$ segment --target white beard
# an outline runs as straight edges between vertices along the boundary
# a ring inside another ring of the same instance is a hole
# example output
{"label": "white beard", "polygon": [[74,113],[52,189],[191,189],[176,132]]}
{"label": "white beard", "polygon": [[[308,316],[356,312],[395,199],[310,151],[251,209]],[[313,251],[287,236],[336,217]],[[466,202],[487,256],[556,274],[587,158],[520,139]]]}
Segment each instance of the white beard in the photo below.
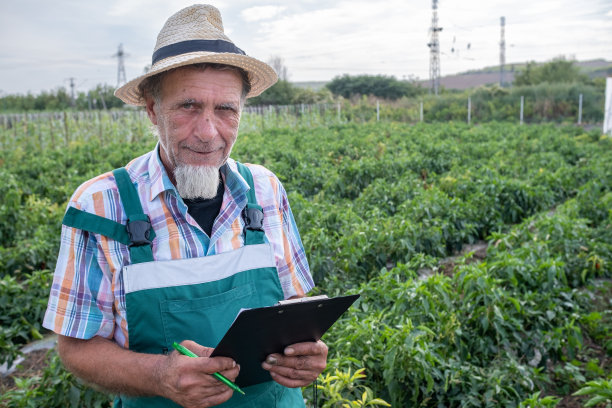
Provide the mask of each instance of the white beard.
{"label": "white beard", "polygon": [[198,166],[179,164],[174,168],[174,175],[176,182],[176,186],[180,196],[185,199],[198,199],[196,198],[209,199],[215,197],[217,192],[220,181],[219,169],[215,167],[205,166]]}

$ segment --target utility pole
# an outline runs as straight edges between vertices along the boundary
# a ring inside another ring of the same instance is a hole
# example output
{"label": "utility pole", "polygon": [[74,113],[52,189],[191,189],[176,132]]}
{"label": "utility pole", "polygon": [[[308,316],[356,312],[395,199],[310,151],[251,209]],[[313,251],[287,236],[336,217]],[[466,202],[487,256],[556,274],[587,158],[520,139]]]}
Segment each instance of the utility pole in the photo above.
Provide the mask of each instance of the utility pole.
{"label": "utility pole", "polygon": [[68,78],[69,82],[70,80],[71,96],[71,104],[74,108],[75,104],[75,78],[73,77]]}
{"label": "utility pole", "polygon": [[119,44],[118,50],[116,54],[113,55],[113,57],[117,57],[118,59],[117,84],[117,88],[126,82],[127,82],[126,77],[124,62],[124,58],[126,55],[123,50],[123,48],[122,44]]}
{"label": "utility pole", "polygon": [[500,87],[504,87],[504,80],[505,60],[505,44],[506,46],[505,39],[505,18],[503,15],[500,20],[501,24],[500,50]]}
{"label": "utility pole", "polygon": [[440,71],[440,50],[438,34],[443,28],[438,27],[437,8],[437,0],[433,0],[432,7],[433,14],[432,19],[432,23],[430,29],[430,42],[427,44],[430,49],[430,93],[432,92],[437,96],[439,91]]}

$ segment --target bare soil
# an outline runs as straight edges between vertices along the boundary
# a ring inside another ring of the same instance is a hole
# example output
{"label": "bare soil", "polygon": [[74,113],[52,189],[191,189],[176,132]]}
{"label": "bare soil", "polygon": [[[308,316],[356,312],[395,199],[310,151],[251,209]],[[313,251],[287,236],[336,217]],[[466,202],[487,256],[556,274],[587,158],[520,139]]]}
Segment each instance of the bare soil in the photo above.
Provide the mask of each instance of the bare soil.
{"label": "bare soil", "polygon": [[37,350],[29,353],[24,356],[24,360],[17,367],[16,371],[9,375],[5,376],[0,376],[0,395],[14,388],[15,384],[14,378],[20,378],[37,376],[41,376],[44,369],[47,365],[47,359],[46,357],[49,350]]}
{"label": "bare soil", "polygon": [[464,259],[464,264],[478,263],[485,259],[487,254],[488,243],[484,241],[476,242],[478,243],[463,246],[460,252],[453,256],[440,261],[440,268],[443,273],[448,276],[453,275],[457,259],[464,257],[469,253],[472,252],[472,257]]}

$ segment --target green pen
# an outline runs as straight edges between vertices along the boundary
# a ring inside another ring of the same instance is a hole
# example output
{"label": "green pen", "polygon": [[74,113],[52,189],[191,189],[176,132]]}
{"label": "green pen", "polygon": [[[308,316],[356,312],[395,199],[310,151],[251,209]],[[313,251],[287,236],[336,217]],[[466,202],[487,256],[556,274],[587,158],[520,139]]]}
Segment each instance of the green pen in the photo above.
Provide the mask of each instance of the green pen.
{"label": "green pen", "polygon": [[[239,392],[244,395],[246,394],[241,390],[238,386],[221,374],[217,372],[211,374],[217,379],[225,384],[233,390]],[[186,356],[191,357],[200,357],[188,349],[178,343],[174,342],[173,347],[180,353]]]}

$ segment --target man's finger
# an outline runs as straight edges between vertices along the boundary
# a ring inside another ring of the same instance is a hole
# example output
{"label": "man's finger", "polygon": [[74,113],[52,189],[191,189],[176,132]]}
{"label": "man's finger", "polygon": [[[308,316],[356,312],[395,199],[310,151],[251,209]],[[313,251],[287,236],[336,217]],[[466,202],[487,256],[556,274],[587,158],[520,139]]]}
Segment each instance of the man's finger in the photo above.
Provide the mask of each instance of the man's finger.
{"label": "man's finger", "polygon": [[[270,359],[268,359],[262,363],[262,368],[266,369],[266,370],[280,373],[282,369],[288,369],[307,372],[316,372],[317,374],[323,371],[326,365],[325,359],[321,358],[316,358],[309,356],[300,356],[296,357],[279,357],[274,364],[269,364]],[[291,376],[287,371],[283,371],[286,376]]]}
{"label": "man's finger", "polygon": [[237,364],[234,368],[228,370],[220,371],[218,372],[227,378],[232,381],[235,381],[240,371],[240,365]]}
{"label": "man's finger", "polygon": [[290,366],[274,366],[269,372],[274,374],[291,379],[300,380],[309,380],[311,381],[318,376],[318,372],[316,370],[300,369],[295,368]]}
{"label": "man's finger", "polygon": [[228,370],[232,370],[236,369],[237,365],[235,361],[230,358],[226,357],[215,357],[211,358],[201,358],[202,370],[208,374],[212,374],[216,372],[224,372]]}
{"label": "man's finger", "polygon": [[200,355],[199,353],[206,354],[211,354],[205,350],[210,349],[189,340],[182,341],[181,345],[203,358],[194,358],[188,357],[193,360],[192,364],[196,364],[200,367],[202,371],[208,374],[212,374],[215,372],[220,372],[235,369],[237,365],[235,361],[227,357],[214,357],[212,358]]}
{"label": "man's finger", "polygon": [[270,372],[271,375],[274,381],[286,387],[291,388],[303,387],[308,385],[312,383],[316,377],[309,377],[305,379],[297,379],[286,377],[274,372]]}
{"label": "man's finger", "polygon": [[185,340],[180,343],[180,344],[188,349],[197,355],[201,357],[209,357],[213,350],[212,348],[206,347],[199,344],[193,341],[189,340]]}
{"label": "man's finger", "polygon": [[320,341],[314,342],[307,342],[297,343],[289,346],[284,349],[284,354],[288,356],[309,355],[327,355],[328,349],[324,342]]}

